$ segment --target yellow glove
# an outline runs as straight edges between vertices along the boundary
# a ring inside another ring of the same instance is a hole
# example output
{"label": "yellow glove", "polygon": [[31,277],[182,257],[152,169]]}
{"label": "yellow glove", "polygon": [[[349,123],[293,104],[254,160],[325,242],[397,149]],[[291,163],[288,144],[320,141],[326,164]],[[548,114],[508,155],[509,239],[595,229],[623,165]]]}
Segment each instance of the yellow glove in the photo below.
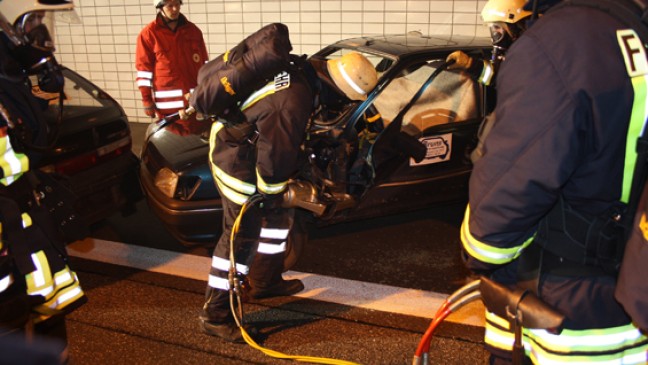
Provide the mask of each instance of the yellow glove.
{"label": "yellow glove", "polygon": [[465,70],[469,69],[473,61],[471,57],[461,51],[455,51],[446,57],[446,62],[453,60],[456,62],[448,66],[448,70]]}

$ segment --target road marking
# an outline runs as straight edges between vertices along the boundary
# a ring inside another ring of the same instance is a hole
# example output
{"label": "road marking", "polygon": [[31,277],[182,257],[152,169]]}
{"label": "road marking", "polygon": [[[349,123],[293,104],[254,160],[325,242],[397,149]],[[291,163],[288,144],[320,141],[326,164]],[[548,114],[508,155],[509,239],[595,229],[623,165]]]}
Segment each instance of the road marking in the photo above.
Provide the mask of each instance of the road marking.
{"label": "road marking", "polygon": [[[289,271],[283,274],[286,279],[299,279],[304,282],[305,290],[295,295],[297,297],[312,299],[368,309],[420,317],[431,319],[448,295],[427,291],[402,288],[300,272]],[[67,246],[69,255],[80,258],[192,279],[206,281],[211,263],[211,258],[97,239],[91,238],[75,242]],[[451,322],[484,327],[484,309],[481,301],[471,303],[446,319]]]}

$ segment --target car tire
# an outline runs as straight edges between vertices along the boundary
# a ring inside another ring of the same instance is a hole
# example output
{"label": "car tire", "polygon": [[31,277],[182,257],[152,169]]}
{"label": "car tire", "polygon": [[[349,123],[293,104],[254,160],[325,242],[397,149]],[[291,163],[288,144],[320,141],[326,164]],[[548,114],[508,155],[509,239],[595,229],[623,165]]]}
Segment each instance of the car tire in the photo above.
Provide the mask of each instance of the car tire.
{"label": "car tire", "polygon": [[304,247],[308,241],[308,226],[307,228],[305,213],[297,209],[295,212],[294,223],[288,237],[285,254],[283,272],[290,270],[296,264],[302,253]]}

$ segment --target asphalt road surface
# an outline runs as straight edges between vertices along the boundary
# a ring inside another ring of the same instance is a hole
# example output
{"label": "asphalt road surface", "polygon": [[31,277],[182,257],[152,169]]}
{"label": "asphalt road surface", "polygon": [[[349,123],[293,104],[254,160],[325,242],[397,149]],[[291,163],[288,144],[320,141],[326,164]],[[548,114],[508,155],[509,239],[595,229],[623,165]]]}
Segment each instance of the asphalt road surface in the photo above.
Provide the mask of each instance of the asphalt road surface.
{"label": "asphalt road surface", "polygon": [[[420,340],[437,308],[447,295],[472,279],[459,260],[458,228],[465,203],[459,203],[407,214],[321,228],[310,227],[310,240],[300,261],[285,276],[303,279],[307,289],[295,296],[248,302],[243,305],[245,321],[259,329],[258,343],[265,348],[283,353],[280,357],[297,355],[329,358],[364,364],[410,364]],[[149,213],[144,203],[140,203],[135,214],[127,217],[115,216],[93,230],[93,238],[70,245],[71,264],[78,274],[90,301],[67,318],[71,364],[286,364],[292,361],[269,356],[264,350],[245,345],[233,345],[203,334],[199,331],[197,318],[202,305],[211,252],[209,248],[184,248],[167,235],[159,221]],[[477,302],[451,316],[437,331],[431,342],[430,364],[484,364],[487,356],[483,348],[483,310]]]}

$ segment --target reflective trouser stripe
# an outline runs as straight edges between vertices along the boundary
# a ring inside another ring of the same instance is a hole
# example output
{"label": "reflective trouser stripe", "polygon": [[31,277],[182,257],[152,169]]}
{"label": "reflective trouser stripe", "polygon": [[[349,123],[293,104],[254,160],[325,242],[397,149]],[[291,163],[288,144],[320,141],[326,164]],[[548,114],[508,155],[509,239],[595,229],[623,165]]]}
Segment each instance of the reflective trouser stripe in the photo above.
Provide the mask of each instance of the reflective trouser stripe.
{"label": "reflective trouser stripe", "polygon": [[[286,252],[286,240],[288,236],[289,230],[287,229],[267,228],[265,227],[261,229],[260,237],[260,241],[258,247],[257,252],[261,254],[269,254],[271,255]],[[273,241],[280,241],[277,243],[271,242]]]}
{"label": "reflective trouser stripe", "polygon": [[[227,278],[230,266],[230,261],[216,256],[212,256],[212,268],[220,272],[222,272],[224,277],[220,277],[210,272],[208,281],[208,285],[216,289],[229,290],[229,282]],[[249,275],[249,267],[246,265],[236,263],[236,271],[244,275]]]}
{"label": "reflective trouser stripe", "polygon": [[213,161],[213,153],[216,146],[217,136],[218,132],[225,126],[222,123],[218,122],[213,124],[210,133],[210,145],[209,158],[212,175],[221,193],[229,200],[239,205],[243,205],[256,191],[255,185],[247,183],[241,180],[237,179],[221,170]]}
{"label": "reflective trouser stripe", "polygon": [[230,289],[230,287],[228,279],[219,277],[213,275],[209,275],[208,283],[208,287],[209,286],[215,289],[225,290],[226,291]]}
{"label": "reflective trouser stripe", "polygon": [[[638,329],[631,324],[623,326],[603,329],[577,330],[563,330],[560,335],[551,334],[545,330],[523,328],[523,344],[526,353],[536,364],[645,364],[648,360],[648,337],[642,335]],[[514,340],[514,335],[505,319],[499,317],[487,311],[486,315],[485,342],[489,345],[507,351],[512,351]]]}
{"label": "reflective trouser stripe", "polygon": [[[216,256],[212,256],[212,268],[221,271],[225,272],[229,272],[230,265],[231,265],[230,261]],[[249,266],[237,263],[235,267],[236,267],[236,271],[245,275],[249,274]]]}
{"label": "reflective trouser stripe", "polygon": [[138,79],[140,80],[137,80],[137,86],[140,87],[147,87],[152,88],[152,84],[151,80],[142,79]]}
{"label": "reflective trouser stripe", "polygon": [[13,278],[12,275],[8,275],[0,279],[0,293],[4,292],[13,282]]}

